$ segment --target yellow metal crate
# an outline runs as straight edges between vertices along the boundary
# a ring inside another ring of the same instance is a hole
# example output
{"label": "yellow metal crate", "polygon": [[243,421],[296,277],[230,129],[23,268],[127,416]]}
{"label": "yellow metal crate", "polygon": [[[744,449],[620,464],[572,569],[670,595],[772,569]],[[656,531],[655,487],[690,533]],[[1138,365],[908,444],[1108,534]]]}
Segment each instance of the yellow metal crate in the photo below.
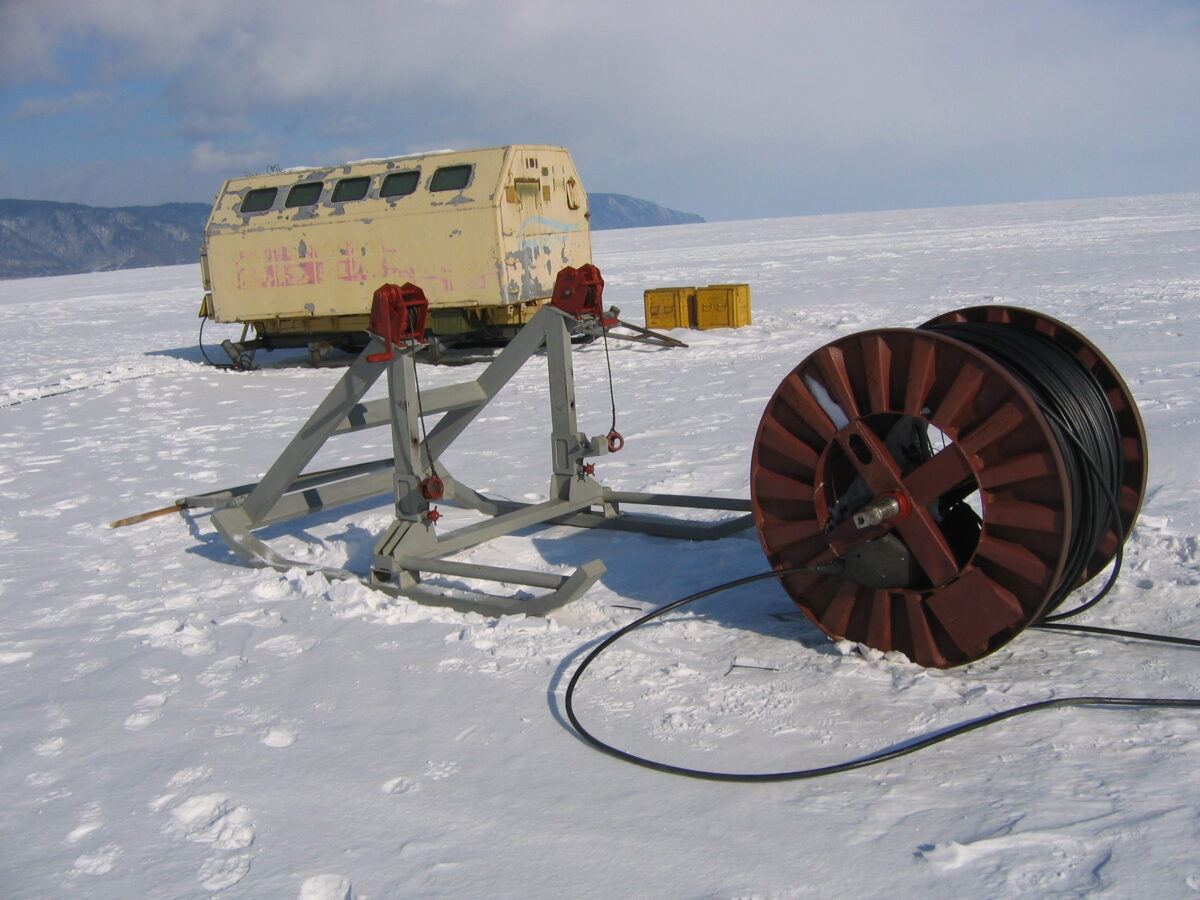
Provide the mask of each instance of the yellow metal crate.
{"label": "yellow metal crate", "polygon": [[747,325],[751,323],[750,298],[750,289],[748,284],[725,284],[696,288],[695,307],[695,328],[703,330],[717,328],[735,328]]}
{"label": "yellow metal crate", "polygon": [[670,330],[677,328],[692,328],[694,323],[695,287],[670,287],[644,290],[644,299],[646,327],[652,329]]}

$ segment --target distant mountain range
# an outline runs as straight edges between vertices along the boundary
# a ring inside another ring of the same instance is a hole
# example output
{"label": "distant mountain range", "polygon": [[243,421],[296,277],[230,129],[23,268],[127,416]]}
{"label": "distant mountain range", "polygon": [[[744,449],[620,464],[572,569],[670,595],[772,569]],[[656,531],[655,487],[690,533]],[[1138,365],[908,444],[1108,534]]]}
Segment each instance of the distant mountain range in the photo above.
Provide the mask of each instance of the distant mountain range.
{"label": "distant mountain range", "polygon": [[595,193],[588,195],[592,230],[599,230],[667,225],[703,223],[705,219],[698,215],[666,208],[648,201],[621,194]]}
{"label": "distant mountain range", "polygon": [[[196,262],[211,206],[200,203],[172,203],[155,206],[99,207],[47,201],[0,199],[0,278],[21,278]],[[619,194],[589,194],[592,230],[694,223],[704,222],[700,216],[661,207],[651,202]]]}

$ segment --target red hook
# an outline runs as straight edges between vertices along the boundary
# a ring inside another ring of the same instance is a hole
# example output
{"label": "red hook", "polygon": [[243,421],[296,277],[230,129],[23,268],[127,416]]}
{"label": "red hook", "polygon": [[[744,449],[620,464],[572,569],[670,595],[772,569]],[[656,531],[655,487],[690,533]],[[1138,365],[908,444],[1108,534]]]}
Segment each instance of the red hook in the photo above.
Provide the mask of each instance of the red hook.
{"label": "red hook", "polygon": [[624,438],[619,432],[614,429],[607,434],[607,447],[609,451],[614,453],[620,451],[624,445]]}

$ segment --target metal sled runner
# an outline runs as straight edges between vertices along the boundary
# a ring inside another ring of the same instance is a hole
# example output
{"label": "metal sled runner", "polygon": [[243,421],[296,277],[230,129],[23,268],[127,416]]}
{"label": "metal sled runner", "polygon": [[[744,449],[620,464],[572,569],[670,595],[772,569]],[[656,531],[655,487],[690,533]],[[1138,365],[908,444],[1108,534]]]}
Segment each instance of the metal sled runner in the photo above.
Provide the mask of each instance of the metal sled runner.
{"label": "metal sled runner", "polygon": [[[619,529],[664,537],[703,540],[719,538],[751,525],[752,517],[744,514],[713,523],[623,512],[622,506],[642,505],[749,512],[749,500],[614,491],[597,482],[588,459],[621,449],[623,438],[615,431],[591,438],[577,430],[570,334],[578,325],[602,329],[607,321],[601,302],[603,282],[594,265],[560,271],[551,305],[542,308],[475,380],[420,391],[414,357],[423,340],[427,302],[419,287],[385,285],[375,292],[368,344],[259,482],[184,498],[178,502],[185,507],[217,507],[211,518],[217,531],[243,560],[284,570],[298,567],[361,580],[380,590],[428,603],[492,615],[521,612],[537,616],[579,597],[607,570],[600,560],[591,560],[567,575],[454,561],[446,556],[537,524]],[[549,500],[529,504],[489,498],[453,477],[440,458],[515,373],[544,346],[548,365],[552,459]],[[286,559],[253,533],[258,529],[384,494],[393,492],[395,517],[376,543],[371,571],[367,575]],[[304,470],[330,437],[386,425],[391,425],[393,457],[311,473]],[[499,596],[468,589],[427,584],[428,574],[517,585],[546,591],[536,596]],[[437,501],[473,510],[487,518],[455,530],[439,534]],[[388,397],[364,402],[364,394],[386,373]],[[441,416],[425,433],[424,418]]]}

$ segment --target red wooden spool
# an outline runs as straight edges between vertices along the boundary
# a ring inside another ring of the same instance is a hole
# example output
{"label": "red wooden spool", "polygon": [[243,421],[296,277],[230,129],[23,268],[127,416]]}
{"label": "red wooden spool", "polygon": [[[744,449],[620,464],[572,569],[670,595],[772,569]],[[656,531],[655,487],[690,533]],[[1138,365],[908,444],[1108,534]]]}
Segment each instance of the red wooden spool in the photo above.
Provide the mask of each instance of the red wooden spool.
{"label": "red wooden spool", "polygon": [[[896,650],[925,666],[948,667],[975,661],[1003,645],[1042,615],[1061,580],[1070,537],[1072,496],[1056,436],[1031,393],[1002,364],[967,343],[923,328],[947,322],[986,322],[1044,332],[1092,371],[1113,409],[1121,441],[1120,533],[1112,526],[1090,557],[1082,581],[1087,581],[1111,562],[1136,518],[1145,490],[1147,460],[1145,433],[1132,396],[1113,366],[1093,345],[1067,325],[1036,312],[1008,307],[976,307],[942,315],[918,329],[883,329],[843,337],[815,351],[784,378],[767,405],[754,444],[751,473],[752,506],[761,543],[773,568],[809,566],[836,559],[858,546],[893,531],[909,550],[918,575],[900,587],[869,587],[839,575],[806,573],[784,577],[782,584],[799,607],[827,634],[885,651]],[[874,526],[858,528],[852,516],[867,503],[891,495],[904,513]]]}

